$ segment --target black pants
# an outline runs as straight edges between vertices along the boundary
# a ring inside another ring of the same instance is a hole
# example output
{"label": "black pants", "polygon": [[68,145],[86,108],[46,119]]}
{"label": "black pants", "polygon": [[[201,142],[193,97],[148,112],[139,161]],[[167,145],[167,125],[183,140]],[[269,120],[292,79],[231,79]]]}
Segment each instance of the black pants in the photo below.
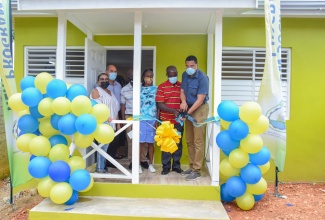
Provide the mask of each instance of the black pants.
{"label": "black pants", "polygon": [[[182,144],[183,128],[184,127],[179,124],[175,124],[174,127],[175,129],[176,127],[177,131],[181,133],[180,143],[179,141],[178,145],[177,143],[178,149],[172,154],[168,152],[162,152],[162,161],[163,169],[169,169],[174,168],[172,169],[180,168],[180,160],[182,156]],[[171,165],[171,159],[173,159],[172,167]]]}
{"label": "black pants", "polygon": [[[115,137],[111,143],[109,143],[109,148],[108,146],[107,152],[110,156],[114,158],[116,157],[116,153],[119,146],[119,136],[120,135],[116,136]],[[110,162],[106,160],[106,164],[109,163],[110,163]]]}

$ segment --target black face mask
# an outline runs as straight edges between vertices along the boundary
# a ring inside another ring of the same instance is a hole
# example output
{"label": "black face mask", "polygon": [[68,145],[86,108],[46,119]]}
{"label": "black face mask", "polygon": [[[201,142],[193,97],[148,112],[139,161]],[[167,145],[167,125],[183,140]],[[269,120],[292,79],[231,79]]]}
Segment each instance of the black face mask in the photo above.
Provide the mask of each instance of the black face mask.
{"label": "black face mask", "polygon": [[104,81],[106,82],[101,82],[100,85],[101,88],[106,89],[108,87],[109,83],[108,81]]}

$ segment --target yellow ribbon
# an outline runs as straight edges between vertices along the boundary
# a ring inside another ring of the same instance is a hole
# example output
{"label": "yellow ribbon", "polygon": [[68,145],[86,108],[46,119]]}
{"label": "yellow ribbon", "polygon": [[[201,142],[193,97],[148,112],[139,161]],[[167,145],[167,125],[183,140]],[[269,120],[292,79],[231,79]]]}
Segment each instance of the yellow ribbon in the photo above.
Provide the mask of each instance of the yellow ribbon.
{"label": "yellow ribbon", "polygon": [[177,144],[178,143],[179,143],[181,137],[177,131],[174,127],[175,126],[169,122],[171,121],[163,121],[160,126],[158,126],[156,130],[156,134],[154,138],[158,146],[161,146],[161,151],[168,152],[172,154],[173,153],[178,149]]}

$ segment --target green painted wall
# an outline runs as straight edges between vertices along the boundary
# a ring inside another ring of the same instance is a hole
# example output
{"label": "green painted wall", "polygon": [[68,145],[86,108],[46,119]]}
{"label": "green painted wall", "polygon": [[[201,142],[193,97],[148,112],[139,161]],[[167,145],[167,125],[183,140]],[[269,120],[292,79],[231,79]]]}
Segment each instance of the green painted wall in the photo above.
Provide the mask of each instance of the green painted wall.
{"label": "green painted wall", "polygon": [[[324,150],[325,142],[322,138],[323,131],[322,127],[325,121],[323,110],[325,105],[322,99],[325,94],[324,85],[325,73],[325,63],[322,58],[325,51],[325,19],[306,19],[282,18],[282,46],[292,48],[291,68],[291,104],[290,118],[287,123],[287,157],[284,172],[279,175],[281,182],[309,182],[325,180]],[[199,67],[206,72],[206,56],[207,39],[205,35],[154,35],[150,36],[143,36],[142,42],[144,46],[156,46],[157,55],[156,65],[157,85],[165,80],[165,68],[169,65],[176,65],[180,73],[184,70],[184,60],[187,55],[194,54],[199,58]],[[15,71],[18,83],[23,76],[23,47],[29,45],[56,45],[57,18],[15,18],[15,40],[16,44],[15,55]],[[265,47],[264,18],[224,18],[223,27],[223,46],[260,47]],[[133,46],[133,36],[95,36],[94,40],[104,46]],[[67,45],[84,45],[85,35],[72,25],[68,24],[68,31]],[[274,181],[273,166],[266,176],[267,180]],[[187,154],[185,150],[183,163]]]}

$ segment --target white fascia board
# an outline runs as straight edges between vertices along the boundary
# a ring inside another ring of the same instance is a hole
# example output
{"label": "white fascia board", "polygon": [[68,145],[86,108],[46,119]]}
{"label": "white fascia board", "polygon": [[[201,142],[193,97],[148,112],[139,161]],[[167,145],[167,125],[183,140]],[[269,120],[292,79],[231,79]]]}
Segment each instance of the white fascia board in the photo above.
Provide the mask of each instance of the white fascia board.
{"label": "white fascia board", "polygon": [[198,9],[202,8],[207,9],[230,8],[257,8],[257,0],[191,0],[126,0],[122,0],[118,1],[114,0],[51,0],[19,0],[18,5],[18,10],[27,11],[31,10],[35,11],[40,10],[78,10],[101,9],[155,9],[159,8],[164,9],[168,8],[173,9],[181,8],[184,9]]}

